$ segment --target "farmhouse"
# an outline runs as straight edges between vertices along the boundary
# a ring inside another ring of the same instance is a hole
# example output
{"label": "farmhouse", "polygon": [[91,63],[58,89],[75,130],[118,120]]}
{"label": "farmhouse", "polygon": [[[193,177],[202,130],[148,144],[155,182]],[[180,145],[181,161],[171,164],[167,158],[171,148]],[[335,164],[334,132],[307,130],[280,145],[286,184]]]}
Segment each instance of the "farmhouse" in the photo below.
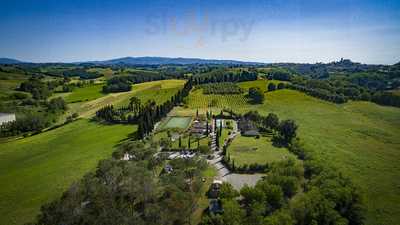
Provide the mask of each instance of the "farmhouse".
{"label": "farmhouse", "polygon": [[258,130],[256,126],[252,121],[245,119],[242,119],[238,120],[238,128],[243,136],[258,136],[259,134]]}
{"label": "farmhouse", "polygon": [[4,113],[0,113],[0,125],[5,124],[3,123],[11,122],[16,120],[16,118],[15,114]]}

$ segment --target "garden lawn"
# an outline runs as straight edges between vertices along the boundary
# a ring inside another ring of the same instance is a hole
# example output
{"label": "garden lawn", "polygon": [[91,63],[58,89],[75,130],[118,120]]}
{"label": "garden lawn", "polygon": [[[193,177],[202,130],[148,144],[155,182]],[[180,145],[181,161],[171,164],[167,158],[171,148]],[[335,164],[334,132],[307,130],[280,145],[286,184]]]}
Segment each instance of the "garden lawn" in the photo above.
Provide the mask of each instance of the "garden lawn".
{"label": "garden lawn", "polygon": [[40,206],[59,197],[73,182],[78,180],[89,171],[94,170],[99,160],[110,157],[114,147],[122,140],[135,131],[135,126],[119,125],[102,125],[82,119],[50,131],[26,138],[5,143],[0,143],[0,224],[23,224],[32,221],[39,212]]}
{"label": "garden lawn", "polygon": [[70,94],[66,95],[65,99],[67,103],[70,103],[88,101],[93,100],[101,97],[105,95],[102,91],[103,84],[98,84],[94,85],[90,85],[85,87],[79,88],[75,88]]}
{"label": "garden lawn", "polygon": [[249,165],[254,163],[261,164],[270,163],[278,161],[284,160],[290,157],[294,158],[296,157],[285,148],[278,148],[273,146],[271,142],[270,137],[265,137],[261,136],[260,138],[251,137],[247,137],[239,135],[235,137],[235,138],[229,146],[228,150],[231,160],[235,160],[235,165],[239,165],[241,166],[245,164]]}

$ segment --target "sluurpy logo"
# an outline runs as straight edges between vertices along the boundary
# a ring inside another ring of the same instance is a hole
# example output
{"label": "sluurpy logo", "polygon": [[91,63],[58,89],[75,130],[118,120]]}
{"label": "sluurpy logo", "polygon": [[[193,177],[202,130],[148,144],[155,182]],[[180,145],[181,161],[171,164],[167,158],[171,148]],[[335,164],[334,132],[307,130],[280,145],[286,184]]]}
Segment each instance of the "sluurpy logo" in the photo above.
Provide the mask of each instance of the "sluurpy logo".
{"label": "sluurpy logo", "polygon": [[145,31],[147,35],[172,35],[184,37],[191,37],[195,44],[200,47],[206,45],[207,38],[217,38],[222,42],[237,41],[244,42],[248,40],[254,26],[255,20],[251,18],[244,18],[232,17],[220,18],[210,17],[206,11],[196,10],[188,10],[186,13],[177,15],[167,10],[163,10],[158,13],[147,15],[146,22]]}

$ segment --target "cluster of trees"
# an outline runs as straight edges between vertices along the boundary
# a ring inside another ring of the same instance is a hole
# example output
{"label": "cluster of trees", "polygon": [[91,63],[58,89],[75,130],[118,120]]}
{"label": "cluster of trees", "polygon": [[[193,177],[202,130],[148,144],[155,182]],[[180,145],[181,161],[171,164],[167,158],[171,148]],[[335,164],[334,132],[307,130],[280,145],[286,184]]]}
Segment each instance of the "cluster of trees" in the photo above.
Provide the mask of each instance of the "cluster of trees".
{"label": "cluster of trees", "polygon": [[86,80],[80,81],[73,83],[69,83],[70,79],[68,78],[64,78],[64,85],[63,83],[61,92],[71,92],[76,88],[80,88],[95,84],[94,80]]}
{"label": "cluster of trees", "polygon": [[277,80],[286,81],[290,81],[292,77],[293,76],[291,72],[288,71],[281,68],[275,68],[270,70],[265,74],[267,74],[267,78],[271,80]]}
{"label": "cluster of trees", "polygon": [[[368,89],[369,87],[363,87],[356,84],[350,83],[343,80],[336,79],[324,80],[307,79],[296,77],[298,78],[293,79],[291,84],[287,84],[288,88],[301,91],[306,93],[314,97],[340,104],[348,101],[348,99],[357,100],[371,101],[381,105],[400,106],[400,96],[399,96],[388,91],[376,91],[374,87],[374,89]],[[366,83],[366,85],[371,85],[370,83]],[[361,82],[360,80],[357,82]]]}
{"label": "cluster of trees", "polygon": [[87,70],[83,68],[74,68],[76,69],[67,70],[62,73],[64,77],[73,77],[78,76],[82,79],[95,79],[103,76],[102,74],[95,72],[90,72]]}
{"label": "cluster of trees", "polygon": [[233,72],[226,69],[218,69],[214,70],[209,71],[211,72],[201,73],[193,76],[193,84],[196,85],[208,83],[213,83],[232,82],[236,82],[251,81],[256,80],[258,76],[256,71],[252,71],[242,70],[238,72]]}
{"label": "cluster of trees", "polygon": [[50,112],[54,113],[63,112],[67,110],[67,104],[62,97],[58,97],[56,98],[52,98],[50,101],[46,102],[47,110]]}
{"label": "cluster of trees", "polygon": [[205,225],[296,225],[314,224],[316,225],[337,224],[343,224],[360,225],[364,224],[364,220],[365,208],[363,202],[363,197],[359,189],[349,178],[345,176],[337,169],[330,166],[324,161],[316,159],[311,152],[305,150],[299,139],[293,139],[289,149],[300,158],[303,158],[304,163],[300,163],[292,159],[286,160],[272,164],[266,176],[253,187],[244,186],[240,191],[236,191],[230,184],[225,183],[220,187],[219,199],[222,204],[223,211],[217,214],[211,213],[204,215],[200,224]]}
{"label": "cluster of trees", "polygon": [[[201,174],[207,167],[205,160],[199,158],[187,159],[178,159],[167,162],[174,169],[170,173],[160,172],[159,168],[166,163],[164,158],[155,155],[159,146],[155,143],[144,143],[140,141],[123,143],[114,154],[112,159],[103,160],[98,165],[96,171],[86,174],[83,179],[75,183],[57,200],[43,206],[40,214],[34,224],[43,225],[63,224],[68,225],[77,224],[120,225],[124,224],[151,225],[176,225],[191,224],[193,219],[193,212],[198,209],[198,201],[204,184],[201,179]],[[125,154],[129,154],[132,159],[125,161],[120,159]]]}
{"label": "cluster of trees", "polygon": [[125,116],[125,110],[121,109],[123,108],[115,109],[113,105],[107,105],[97,111],[96,112],[96,119],[101,120],[103,120],[110,123],[122,123],[127,122],[126,119],[127,119]]}
{"label": "cluster of trees", "polygon": [[30,79],[20,84],[20,86],[17,90],[31,93],[33,98],[39,100],[47,99],[51,94],[50,85],[43,82],[38,78],[34,77],[31,77]]}
{"label": "cluster of trees", "polygon": [[111,123],[126,123],[135,124],[146,108],[156,105],[154,101],[149,101],[144,104],[142,104],[141,100],[134,96],[129,99],[129,103],[128,106],[123,106],[119,108],[115,109],[113,105],[109,105],[105,106],[97,111],[96,114],[96,119],[105,121]]}
{"label": "cluster of trees", "polygon": [[400,95],[390,92],[385,91],[387,92],[377,92],[373,95],[371,97],[371,101],[376,103],[378,104],[391,106],[400,107]]}
{"label": "cluster of trees", "polygon": [[39,132],[43,129],[49,126],[50,126],[51,122],[48,117],[48,114],[40,113],[28,113],[17,117],[16,121],[11,121],[0,125],[0,136],[3,137],[13,136],[18,135],[29,132]]}
{"label": "cluster of trees", "polygon": [[270,93],[270,91],[274,91],[278,89],[279,91],[279,89],[283,89],[287,86],[285,84],[281,82],[276,85],[274,83],[270,82],[269,82],[267,86],[267,89]]}
{"label": "cluster of trees", "polygon": [[132,88],[132,83],[128,77],[124,76],[116,76],[118,77],[114,77],[108,80],[107,79],[107,84],[104,86],[102,91],[105,93],[122,92],[130,91]]}
{"label": "cluster of trees", "polygon": [[23,113],[19,113],[15,121],[11,121],[6,123],[3,123],[0,127],[0,136],[2,137],[13,136],[23,134],[30,132],[36,133],[51,125],[54,122],[57,115],[64,113],[67,109],[67,105],[63,98],[59,97],[60,98],[54,98],[49,101],[44,101],[42,106],[46,108],[44,112],[36,112],[31,110]]}
{"label": "cluster of trees", "polygon": [[311,96],[319,98],[323,100],[333,102],[339,104],[347,102],[348,98],[344,97],[346,96],[335,94],[330,92],[325,89],[315,89],[309,88],[302,86],[293,84],[289,84],[288,87],[288,88],[300,91],[305,93]]}
{"label": "cluster of trees", "polygon": [[254,104],[262,104],[264,100],[264,94],[262,90],[260,88],[256,87],[250,87],[248,91],[248,95],[247,95],[250,100],[251,103]]}
{"label": "cluster of trees", "polygon": [[221,83],[211,83],[207,84],[199,85],[199,88],[202,88],[203,92],[203,94],[239,94],[243,93],[243,91],[236,83],[230,82],[223,82]]}

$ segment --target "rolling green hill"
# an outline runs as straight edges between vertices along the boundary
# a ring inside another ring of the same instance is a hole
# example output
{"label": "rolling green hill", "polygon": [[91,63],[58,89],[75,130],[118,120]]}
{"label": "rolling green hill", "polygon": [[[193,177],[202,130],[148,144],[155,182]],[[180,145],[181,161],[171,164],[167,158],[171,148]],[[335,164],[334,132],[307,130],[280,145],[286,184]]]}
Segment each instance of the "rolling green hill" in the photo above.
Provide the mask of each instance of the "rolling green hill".
{"label": "rolling green hill", "polygon": [[106,158],[110,156],[114,146],[134,132],[135,126],[115,125],[102,125],[82,119],[64,126],[50,131],[26,138],[5,143],[0,143],[0,191],[1,195],[0,208],[0,224],[23,224],[32,221],[39,211],[41,205],[57,198],[75,181],[79,179],[86,173],[94,169],[100,159]]}

